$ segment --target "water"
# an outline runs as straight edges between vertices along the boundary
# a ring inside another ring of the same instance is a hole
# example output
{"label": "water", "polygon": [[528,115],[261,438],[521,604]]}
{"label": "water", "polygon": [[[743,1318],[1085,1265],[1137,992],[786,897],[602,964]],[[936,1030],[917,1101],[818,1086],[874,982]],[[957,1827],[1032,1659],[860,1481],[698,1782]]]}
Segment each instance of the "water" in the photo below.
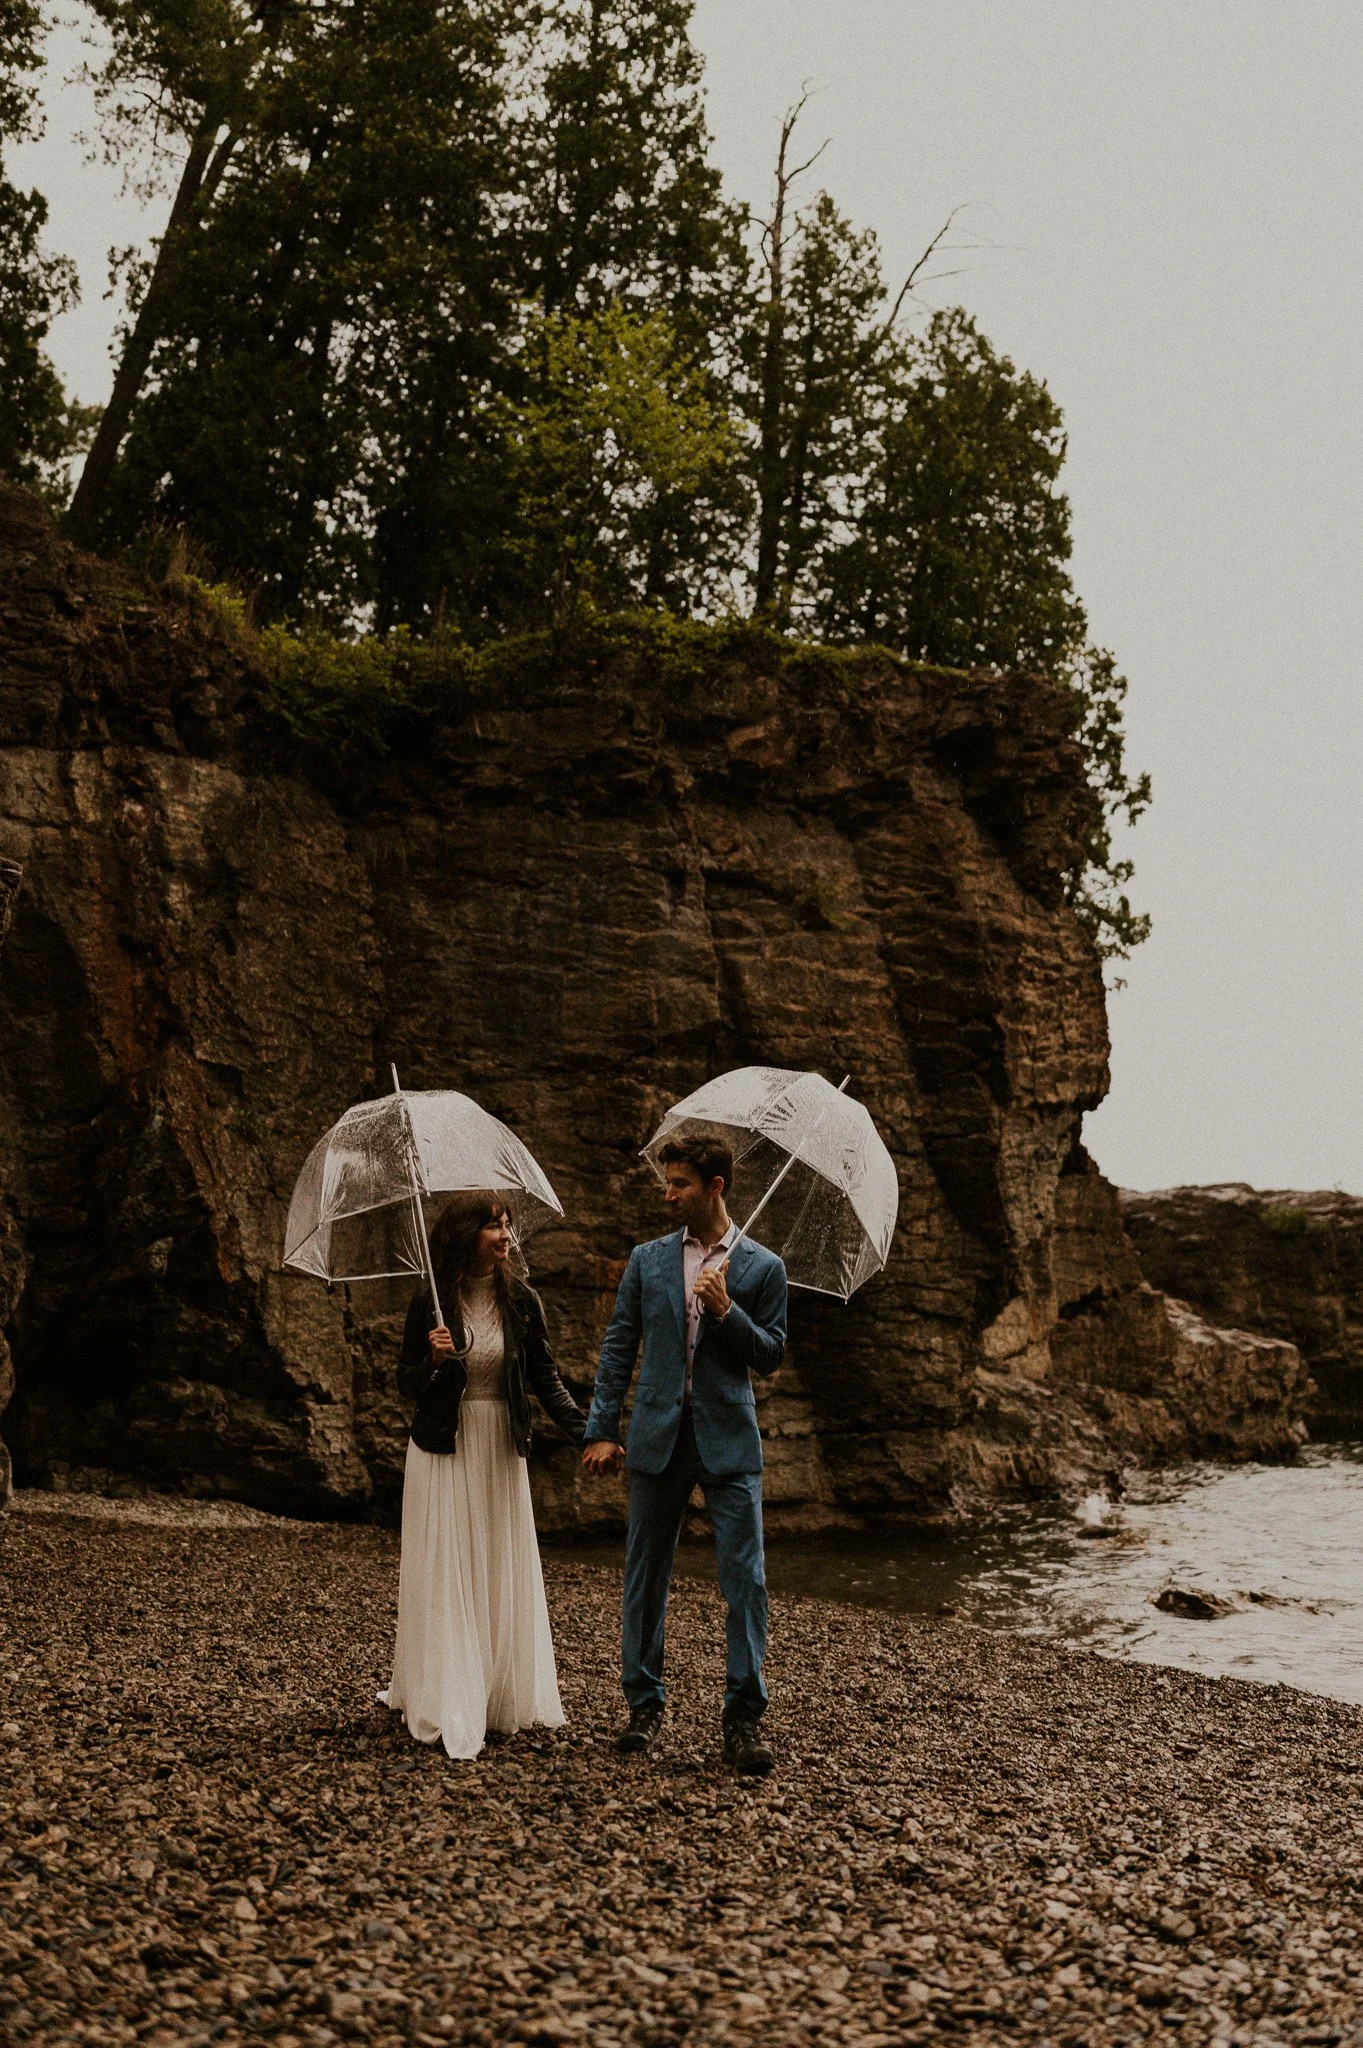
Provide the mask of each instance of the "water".
{"label": "water", "polygon": [[[1296,1688],[1363,1705],[1363,1443],[1310,1447],[1294,1467],[1199,1465],[1137,1476],[1118,1505],[1094,1496],[1080,1507],[1010,1511],[980,1530],[953,1536],[794,1540],[769,1545],[768,1574],[772,1589],[905,1612],[933,1613],[946,1604],[974,1623],[1026,1634],[1060,1636],[1106,1655]],[[1193,1619],[1162,1611],[1153,1603],[1170,1586],[1214,1596],[1230,1604],[1216,1619]],[[688,1575],[713,1577],[713,1551],[698,1544],[683,1548],[678,1565]]]}

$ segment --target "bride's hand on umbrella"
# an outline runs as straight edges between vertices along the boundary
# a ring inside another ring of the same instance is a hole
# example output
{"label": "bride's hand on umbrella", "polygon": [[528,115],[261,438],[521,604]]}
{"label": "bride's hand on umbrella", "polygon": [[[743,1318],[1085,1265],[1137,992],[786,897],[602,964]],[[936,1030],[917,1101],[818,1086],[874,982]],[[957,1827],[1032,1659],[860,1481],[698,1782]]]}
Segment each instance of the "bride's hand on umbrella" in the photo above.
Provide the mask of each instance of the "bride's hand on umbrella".
{"label": "bride's hand on umbrella", "polygon": [[437,1325],[430,1333],[430,1347],[432,1355],[437,1363],[447,1362],[454,1354],[454,1343],[449,1329],[443,1325]]}

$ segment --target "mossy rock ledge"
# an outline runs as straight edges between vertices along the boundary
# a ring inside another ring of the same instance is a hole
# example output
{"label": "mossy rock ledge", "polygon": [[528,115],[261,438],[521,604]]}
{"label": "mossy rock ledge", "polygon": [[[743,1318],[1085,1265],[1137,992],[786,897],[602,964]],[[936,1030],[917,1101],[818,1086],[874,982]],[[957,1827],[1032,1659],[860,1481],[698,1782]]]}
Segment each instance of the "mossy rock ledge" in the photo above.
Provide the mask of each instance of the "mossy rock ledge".
{"label": "mossy rock ledge", "polygon": [[[565,1373],[582,1393],[630,1246],[660,1227],[640,1148],[666,1105],[718,1068],[755,1061],[850,1074],[896,1157],[902,1206],[890,1268],[847,1306],[797,1294],[787,1364],[760,1396],[772,1529],[935,1523],[1003,1495],[1080,1485],[1132,1459],[1292,1454],[1308,1381],[1291,1344],[1216,1333],[1145,1286],[1111,1190],[1079,1147],[1081,1119],[1108,1085],[1101,965],[1063,894],[1091,805],[1063,695],[1035,678],[933,672],[870,649],[832,655],[742,625],[708,631],[639,620],[593,626],[570,645],[418,650],[357,676],[247,629],[190,583],[155,589],[65,545],[31,496],[0,492],[0,853],[26,870],[0,966],[0,1310],[3,1429],[21,1480],[56,1487],[187,1489],[313,1516],[391,1517],[399,1499],[406,1423],[393,1381],[400,1300],[376,1290],[326,1291],[279,1269],[286,1203],[306,1150],[347,1104],[382,1089],[392,1059],[409,1085],[465,1088],[530,1141],[565,1202],[566,1224],[536,1241],[535,1268]],[[623,1492],[582,1485],[572,1453],[546,1440],[533,1460],[538,1512],[546,1532],[619,1525]]]}

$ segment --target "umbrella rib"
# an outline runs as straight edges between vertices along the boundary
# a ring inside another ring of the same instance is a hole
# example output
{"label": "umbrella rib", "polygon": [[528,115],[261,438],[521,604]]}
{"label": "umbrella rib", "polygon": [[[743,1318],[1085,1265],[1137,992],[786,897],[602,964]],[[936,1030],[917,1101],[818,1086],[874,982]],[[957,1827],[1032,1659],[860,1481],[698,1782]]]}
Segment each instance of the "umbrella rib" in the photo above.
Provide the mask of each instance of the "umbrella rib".
{"label": "umbrella rib", "polygon": [[[747,1235],[752,1224],[767,1205],[778,1188],[792,1168],[797,1157],[801,1156],[796,1149],[792,1149],[786,1163],[741,1228],[739,1234],[740,1239]],[[808,1134],[811,1138],[828,1116],[827,1105]],[[845,1076],[836,1093],[840,1095],[846,1090],[851,1078],[850,1073]],[[811,1170],[817,1174],[821,1171],[806,1160],[805,1164],[811,1166]],[[827,1179],[826,1175],[820,1174],[820,1178]]]}

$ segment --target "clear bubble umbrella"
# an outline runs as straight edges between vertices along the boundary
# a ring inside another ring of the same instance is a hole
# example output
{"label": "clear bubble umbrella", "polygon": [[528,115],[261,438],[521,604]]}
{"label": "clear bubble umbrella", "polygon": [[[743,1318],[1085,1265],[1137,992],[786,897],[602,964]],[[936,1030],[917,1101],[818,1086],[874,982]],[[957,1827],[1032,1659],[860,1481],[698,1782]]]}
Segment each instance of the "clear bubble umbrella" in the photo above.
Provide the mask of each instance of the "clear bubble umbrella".
{"label": "clear bubble umbrella", "polygon": [[664,1176],[659,1154],[671,1139],[687,1135],[720,1136],[732,1150],[735,1172],[727,1202],[731,1212],[747,1218],[740,1231],[782,1256],[791,1284],[846,1299],[886,1264],[897,1218],[899,1190],[893,1161],[864,1106],[816,1073],[767,1067],[744,1067],[717,1077],[672,1107],[642,1153],[660,1179]]}
{"label": "clear bubble umbrella", "polygon": [[285,1232],[284,1265],[329,1282],[411,1276],[427,1278],[438,1320],[443,1320],[429,1251],[425,1204],[442,1196],[479,1191],[495,1193],[506,1207],[518,1247],[537,1227],[563,1213],[554,1191],[532,1155],[511,1130],[467,1096],[454,1091],[403,1091],[393,1068],[394,1094],[354,1105],[311,1151],[294,1188]]}

